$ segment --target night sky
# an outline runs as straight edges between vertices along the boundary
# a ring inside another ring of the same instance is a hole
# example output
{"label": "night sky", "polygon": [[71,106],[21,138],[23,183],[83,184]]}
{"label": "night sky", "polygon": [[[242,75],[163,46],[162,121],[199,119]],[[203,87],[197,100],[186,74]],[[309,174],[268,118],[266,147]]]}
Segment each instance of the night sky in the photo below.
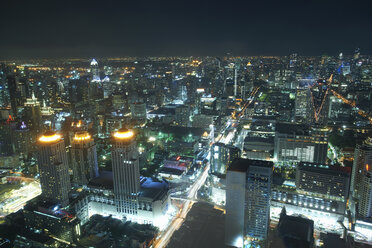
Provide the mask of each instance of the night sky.
{"label": "night sky", "polygon": [[351,54],[356,47],[360,47],[362,54],[372,54],[372,0],[363,0],[335,1],[331,0],[285,1],[278,0],[274,1],[200,1],[146,1],[140,0],[126,1],[96,0],[54,1],[7,0],[1,2],[0,13],[0,59],[12,58],[107,57],[137,56],[210,55],[220,56],[229,53],[236,55],[287,55],[295,51],[300,55],[335,55],[340,52]]}

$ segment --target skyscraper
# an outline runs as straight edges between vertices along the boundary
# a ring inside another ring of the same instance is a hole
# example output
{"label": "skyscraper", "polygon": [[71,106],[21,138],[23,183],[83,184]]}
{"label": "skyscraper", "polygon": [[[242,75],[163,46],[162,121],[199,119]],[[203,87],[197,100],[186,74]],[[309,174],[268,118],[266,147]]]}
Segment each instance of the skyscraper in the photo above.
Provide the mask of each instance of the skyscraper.
{"label": "skyscraper", "polygon": [[70,181],[68,169],[68,162],[67,155],[64,142],[60,135],[52,131],[48,131],[38,139],[39,152],[38,153],[38,165],[40,177],[40,181],[42,192],[42,197],[45,199],[57,204],[61,204],[62,207],[68,205],[68,193],[70,189]]}
{"label": "skyscraper", "polygon": [[8,74],[6,78],[8,91],[9,91],[9,96],[12,112],[12,113],[16,118],[17,114],[17,108],[18,104],[17,97],[18,96],[16,79],[15,75],[11,74]]}
{"label": "skyscraper", "polygon": [[231,246],[242,247],[244,243],[250,240],[262,240],[266,239],[269,225],[270,199],[271,192],[272,172],[273,163],[266,161],[242,159],[238,159],[233,162],[227,171],[226,211],[225,224],[225,244]]}
{"label": "skyscraper", "polygon": [[81,185],[87,185],[90,180],[98,176],[97,155],[95,142],[88,132],[84,131],[82,132],[77,132],[74,137],[72,141],[71,148],[71,160],[72,162],[74,183]]}
{"label": "skyscraper", "polygon": [[210,173],[218,175],[225,175],[228,167],[234,160],[240,157],[241,151],[240,149],[236,147],[231,145],[227,145],[223,143],[215,143],[212,147],[211,152]]}
{"label": "skyscraper", "polygon": [[138,207],[138,196],[140,189],[140,182],[139,165],[138,152],[136,144],[134,132],[123,127],[113,134],[112,158],[113,170],[113,174],[114,192],[117,209],[118,212],[123,214],[128,218],[130,218],[137,215]]}
{"label": "skyscraper", "polygon": [[42,122],[41,117],[41,107],[40,103],[37,99],[33,93],[32,97],[27,99],[25,103],[24,104],[24,108],[25,114],[24,112],[24,117],[28,122],[28,127],[37,134],[41,129]]}
{"label": "skyscraper", "polygon": [[302,161],[304,162],[325,163],[327,158],[328,140],[328,130],[323,128],[310,128],[305,125],[279,124],[276,126],[275,141],[274,154],[274,158],[279,162],[286,164],[293,164]]}
{"label": "skyscraper", "polygon": [[368,170],[372,165],[372,137],[366,139],[362,145],[358,144],[355,149],[354,156],[353,166],[352,168],[351,187],[350,189],[352,193],[355,198],[359,199],[361,195],[360,192],[361,183],[363,176]]}
{"label": "skyscraper", "polygon": [[354,154],[354,160],[352,170],[351,185],[352,199],[352,203],[357,202],[357,212],[360,216],[367,217],[372,217],[372,167],[371,169],[372,161],[372,137],[370,137],[365,140],[363,144],[356,146]]}
{"label": "skyscraper", "polygon": [[100,81],[100,74],[98,62],[93,58],[90,64],[91,76],[91,81]]}
{"label": "skyscraper", "polygon": [[362,175],[362,180],[360,183],[360,197],[358,203],[358,212],[360,216],[367,218],[372,217],[372,168],[369,168],[369,164],[368,167],[366,164],[366,170]]}

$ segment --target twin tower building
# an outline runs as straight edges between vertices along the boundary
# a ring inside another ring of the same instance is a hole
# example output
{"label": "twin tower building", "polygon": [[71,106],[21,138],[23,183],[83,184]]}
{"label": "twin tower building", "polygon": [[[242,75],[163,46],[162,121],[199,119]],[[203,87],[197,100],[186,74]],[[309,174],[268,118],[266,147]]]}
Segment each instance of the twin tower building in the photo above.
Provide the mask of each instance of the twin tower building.
{"label": "twin tower building", "polygon": [[[135,139],[135,135],[133,131],[125,129],[121,129],[113,134],[112,154],[113,172],[113,191],[115,198],[115,204],[118,212],[125,214],[135,215],[138,207],[138,197],[140,190],[140,181],[138,152]],[[69,205],[69,192],[71,188],[68,157],[66,151],[65,143],[61,135],[51,131],[49,131],[39,138],[38,143],[39,147],[38,160],[41,187],[42,191],[41,197],[45,200],[65,207]],[[80,185],[88,185],[90,180],[99,176],[97,162],[97,155],[95,142],[88,132],[77,132],[74,137],[71,143],[71,158],[73,174],[73,182]]]}

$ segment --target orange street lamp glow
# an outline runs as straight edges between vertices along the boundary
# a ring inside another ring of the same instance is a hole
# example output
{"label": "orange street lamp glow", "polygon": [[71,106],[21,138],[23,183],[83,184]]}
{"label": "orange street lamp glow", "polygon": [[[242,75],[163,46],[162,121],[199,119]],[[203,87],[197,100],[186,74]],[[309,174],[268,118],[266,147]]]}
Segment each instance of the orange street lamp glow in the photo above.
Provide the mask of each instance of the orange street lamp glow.
{"label": "orange street lamp glow", "polygon": [[41,142],[45,142],[45,143],[57,141],[61,139],[61,135],[53,133],[54,134],[48,135],[44,135],[39,138],[40,143]]}
{"label": "orange street lamp glow", "polygon": [[113,136],[118,139],[128,139],[133,137],[134,135],[134,133],[133,132],[129,130],[122,131],[118,130],[120,131],[115,132]]}

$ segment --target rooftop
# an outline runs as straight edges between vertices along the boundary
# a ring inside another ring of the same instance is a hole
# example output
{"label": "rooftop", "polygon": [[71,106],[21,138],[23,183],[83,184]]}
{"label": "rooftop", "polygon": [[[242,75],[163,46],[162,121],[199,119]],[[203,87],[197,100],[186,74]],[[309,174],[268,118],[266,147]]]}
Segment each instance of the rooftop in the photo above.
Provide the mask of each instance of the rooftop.
{"label": "rooftop", "polygon": [[247,159],[241,159],[241,158],[233,161],[231,165],[229,166],[228,171],[245,172],[249,169],[250,166],[255,166],[266,167],[273,167],[273,163],[270,161],[255,160]]}

